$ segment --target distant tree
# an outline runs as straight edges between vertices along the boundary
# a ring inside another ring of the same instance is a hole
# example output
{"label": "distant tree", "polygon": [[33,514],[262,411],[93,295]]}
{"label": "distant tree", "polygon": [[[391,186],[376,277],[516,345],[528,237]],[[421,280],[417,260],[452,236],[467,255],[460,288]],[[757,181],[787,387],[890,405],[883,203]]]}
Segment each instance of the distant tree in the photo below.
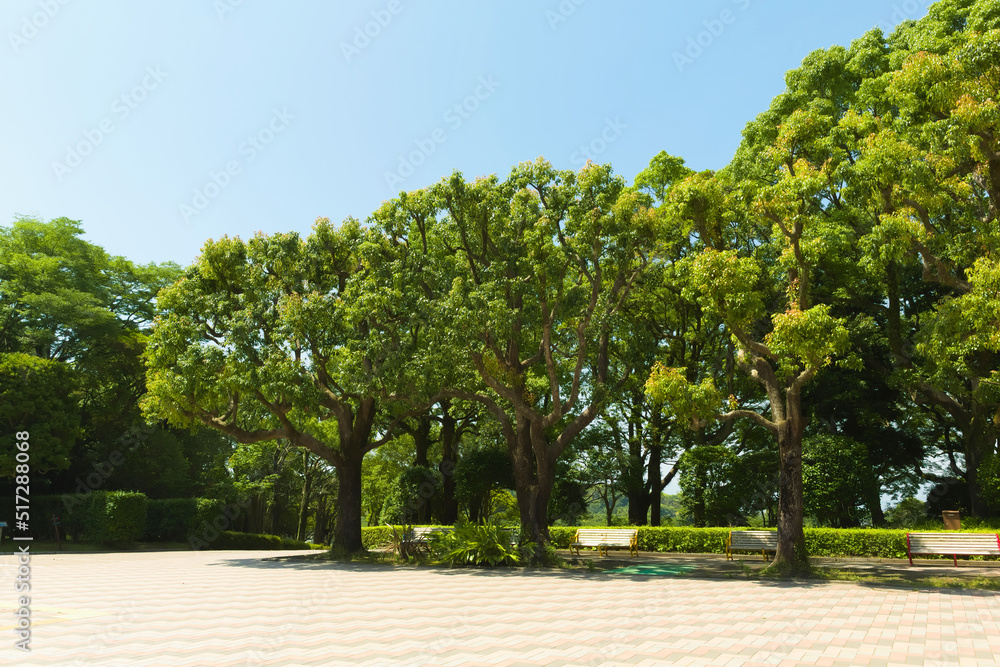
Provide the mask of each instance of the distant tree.
{"label": "distant tree", "polygon": [[849,528],[871,525],[871,515],[869,509],[870,497],[878,486],[866,445],[842,435],[818,434],[805,438],[803,453],[804,460],[803,468],[805,507],[806,512],[817,518],[821,524],[839,528]]}
{"label": "distant tree", "polygon": [[73,443],[79,434],[80,413],[78,400],[76,375],[68,364],[21,353],[0,354],[0,438],[8,444],[0,451],[0,477],[15,478],[15,434],[28,432],[30,469],[36,473],[44,473],[69,467],[69,457]]}
{"label": "distant tree", "polygon": [[[141,355],[145,341],[145,331],[152,322],[155,294],[180,273],[173,263],[137,265],[121,257],[108,256],[102,248],[84,240],[80,222],[62,218],[47,221],[23,217],[0,229],[0,356],[6,357],[5,368],[20,364],[19,382],[27,380],[30,367],[36,382],[34,388],[23,387],[19,397],[12,394],[13,381],[0,386],[0,410],[15,420],[31,420],[39,437],[32,449],[32,456],[50,473],[36,481],[37,491],[70,491],[78,488],[77,478],[93,474],[93,465],[107,465],[108,454],[125,435],[141,423],[137,402],[145,390]],[[32,408],[33,416],[15,415],[30,394],[44,400]],[[47,439],[41,420],[50,407],[54,409],[50,426],[60,437]],[[25,430],[12,423],[10,429]],[[155,482],[148,476],[141,481]]]}
{"label": "distant tree", "polygon": [[912,496],[901,501],[900,503],[886,511],[886,517],[889,527],[897,529],[904,528],[912,528],[926,521],[928,517],[926,511],[925,503]]}
{"label": "distant tree", "polygon": [[464,453],[455,470],[456,495],[461,505],[465,507],[470,521],[477,523],[485,523],[498,508],[494,505],[495,491],[514,488],[513,472],[506,452],[497,449],[483,448]]}

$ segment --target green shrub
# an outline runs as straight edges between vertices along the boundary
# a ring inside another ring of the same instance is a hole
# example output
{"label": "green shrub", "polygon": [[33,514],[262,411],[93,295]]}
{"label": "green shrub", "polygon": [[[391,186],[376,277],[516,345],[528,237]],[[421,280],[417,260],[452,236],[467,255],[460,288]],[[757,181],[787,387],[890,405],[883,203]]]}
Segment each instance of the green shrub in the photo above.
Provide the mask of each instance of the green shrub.
{"label": "green shrub", "polygon": [[290,549],[307,549],[312,548],[309,543],[288,538],[272,535],[245,533],[230,531],[221,531],[215,539],[208,543],[208,549],[217,550],[267,550]]}
{"label": "green shrub", "polygon": [[555,548],[562,549],[568,549],[574,538],[578,528],[570,526],[550,526],[549,531],[550,541]]}
{"label": "green shrub", "polygon": [[[906,558],[906,533],[914,530],[805,528],[806,549],[810,555],[824,557],[855,557]],[[636,531],[639,551],[685,553],[724,553],[729,530],[743,530],[720,527],[697,528],[693,527],[639,527]],[[556,548],[565,549],[569,547],[577,529],[573,527],[551,527],[550,538]],[[997,532],[996,521],[963,520],[963,530],[969,532]],[[919,532],[943,530],[940,524],[920,528]]]}
{"label": "green shrub", "polygon": [[145,533],[147,508],[147,499],[145,494],[136,492],[96,490],[89,493],[78,511],[84,510],[82,525],[84,539],[93,542],[132,542],[137,540]]}
{"label": "green shrub", "polygon": [[692,553],[724,553],[726,540],[731,529],[715,527],[702,528],[690,527],[639,527],[637,536],[638,548],[646,551]]}
{"label": "green shrub", "polygon": [[215,499],[195,498],[173,498],[173,499],[148,500],[146,528],[143,539],[151,541],[185,541],[202,527],[204,521],[210,523],[223,512],[223,501]]}
{"label": "green shrub", "polygon": [[388,526],[371,526],[362,528],[362,544],[365,549],[371,549],[392,543],[392,529]]}
{"label": "green shrub", "polygon": [[[641,551],[695,553],[723,553],[726,539],[730,528],[659,527],[638,526],[637,539],[638,547]],[[549,527],[550,542],[558,549],[568,549],[576,534],[578,527]],[[587,529],[604,527],[602,526],[586,526]]]}
{"label": "green shrub", "polygon": [[[856,529],[805,528],[806,547],[810,555],[824,557],[851,557],[904,558],[906,554],[906,532],[931,532],[944,530],[939,521],[905,530],[877,529],[866,528]],[[703,528],[687,527],[657,527],[639,526],[637,537],[639,551],[686,553],[723,553],[730,528],[716,527]],[[391,530],[387,527],[367,527],[361,533],[366,549],[391,543]],[[578,529],[574,527],[553,526],[548,529],[552,545],[559,549],[568,549]],[[963,532],[999,532],[1000,521],[963,518]]]}
{"label": "green shrub", "polygon": [[439,560],[452,566],[459,565],[518,565],[536,548],[534,542],[517,545],[515,531],[493,524],[460,523],[451,531],[432,534],[428,540],[432,555]]}
{"label": "green shrub", "polygon": [[886,529],[852,529],[810,528],[805,531],[807,552],[812,556],[853,557],[904,558],[907,554],[906,543],[906,530]]}

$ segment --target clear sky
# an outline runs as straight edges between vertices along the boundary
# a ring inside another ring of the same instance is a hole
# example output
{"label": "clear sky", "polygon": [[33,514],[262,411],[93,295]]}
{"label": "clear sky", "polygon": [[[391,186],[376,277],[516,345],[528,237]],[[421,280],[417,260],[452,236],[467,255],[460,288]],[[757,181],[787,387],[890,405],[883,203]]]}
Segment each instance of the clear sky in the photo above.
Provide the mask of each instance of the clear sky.
{"label": "clear sky", "polygon": [[469,177],[491,173],[506,175],[513,165],[542,155],[559,168],[581,168],[588,156],[631,180],[661,149],[683,157],[693,169],[722,168],[738,146],[741,129],[783,89],[783,75],[812,50],[850,42],[878,24],[887,30],[903,19],[923,17],[930,3],[916,0],[708,0],[700,2],[606,2],[591,0],[420,3],[406,0],[267,2],[260,0],[186,0],[174,3],[65,0],[4,0],[0,9],[0,127],[4,133],[0,162],[0,225],[19,215],[81,219],[89,240],[138,262],[171,260],[188,265],[208,237],[294,230],[307,233],[316,217],[362,219],[397,192],[426,186],[458,169]]}

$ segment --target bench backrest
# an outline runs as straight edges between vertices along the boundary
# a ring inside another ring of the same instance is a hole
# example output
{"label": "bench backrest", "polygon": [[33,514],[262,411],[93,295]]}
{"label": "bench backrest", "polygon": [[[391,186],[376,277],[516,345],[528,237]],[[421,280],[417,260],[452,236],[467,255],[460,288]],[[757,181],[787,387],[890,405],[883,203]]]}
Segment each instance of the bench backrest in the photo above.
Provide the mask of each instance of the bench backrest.
{"label": "bench backrest", "polygon": [[907,540],[910,553],[936,554],[943,555],[1000,555],[1000,538],[998,534],[988,533],[944,533],[907,533]]}
{"label": "bench backrest", "polygon": [[778,539],[776,531],[762,530],[748,530],[744,531],[730,531],[730,548],[744,550],[776,550]]}
{"label": "bench backrest", "polygon": [[412,530],[412,536],[416,539],[424,539],[435,533],[445,533],[450,532],[454,529],[451,527],[414,527]]}
{"label": "bench backrest", "polygon": [[578,529],[575,540],[575,543],[585,546],[596,546],[600,544],[622,544],[629,545],[634,543],[636,539],[637,533],[637,529]]}

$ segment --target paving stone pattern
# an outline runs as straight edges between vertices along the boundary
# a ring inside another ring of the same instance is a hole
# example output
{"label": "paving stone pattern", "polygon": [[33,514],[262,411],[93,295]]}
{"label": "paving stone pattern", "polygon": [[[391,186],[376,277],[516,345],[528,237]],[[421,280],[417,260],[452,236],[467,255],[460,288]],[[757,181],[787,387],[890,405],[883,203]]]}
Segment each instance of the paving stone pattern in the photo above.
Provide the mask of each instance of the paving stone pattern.
{"label": "paving stone pattern", "polygon": [[230,665],[591,665],[1000,665],[1000,595],[991,591],[879,587],[837,582],[815,584],[553,572],[518,572],[264,561],[275,552],[161,552],[157,553],[35,555],[32,560],[33,650],[29,656],[13,649],[14,561],[10,554],[0,555],[0,664],[41,666]]}

